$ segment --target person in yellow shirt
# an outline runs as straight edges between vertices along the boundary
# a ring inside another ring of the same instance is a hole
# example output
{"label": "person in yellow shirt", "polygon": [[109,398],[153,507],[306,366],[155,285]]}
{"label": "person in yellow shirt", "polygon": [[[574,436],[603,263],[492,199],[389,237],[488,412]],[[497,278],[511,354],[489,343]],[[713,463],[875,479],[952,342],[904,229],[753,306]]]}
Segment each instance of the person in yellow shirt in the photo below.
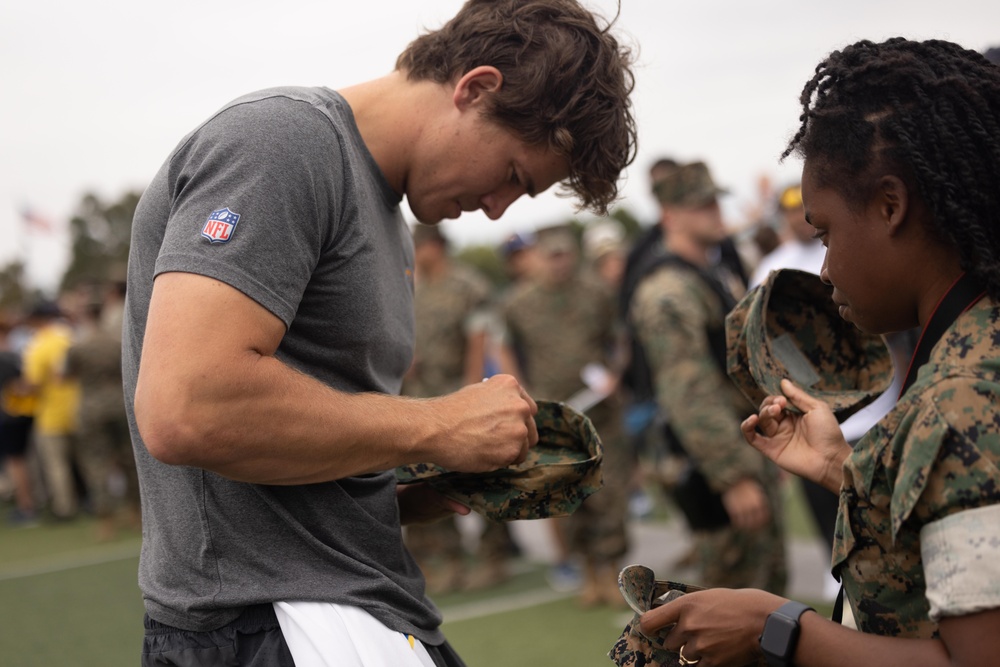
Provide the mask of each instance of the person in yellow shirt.
{"label": "person in yellow shirt", "polygon": [[37,396],[35,415],[35,442],[48,494],[51,512],[58,519],[71,519],[77,514],[78,504],[71,464],[73,456],[72,437],[75,431],[79,401],[79,389],[77,381],[65,378],[63,373],[66,354],[73,341],[71,329],[63,319],[59,309],[54,303],[42,302],[28,314],[27,324],[35,333],[24,352],[23,367],[23,378]]}
{"label": "person in yellow shirt", "polygon": [[26,391],[21,376],[21,355],[12,348],[10,332],[15,328],[12,319],[0,316],[0,462],[13,485],[15,507],[10,511],[9,522],[13,525],[26,527],[37,524],[37,517],[31,479],[27,465],[26,456],[30,441],[36,398],[32,393]]}

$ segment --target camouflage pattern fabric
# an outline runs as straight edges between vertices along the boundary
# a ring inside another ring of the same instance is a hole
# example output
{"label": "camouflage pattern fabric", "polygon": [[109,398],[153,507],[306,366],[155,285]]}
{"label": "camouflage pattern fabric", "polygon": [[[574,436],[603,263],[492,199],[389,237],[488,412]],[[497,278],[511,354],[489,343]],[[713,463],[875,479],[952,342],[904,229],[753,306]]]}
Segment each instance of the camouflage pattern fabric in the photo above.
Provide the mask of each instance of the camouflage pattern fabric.
{"label": "camouflage pattern fabric", "polygon": [[535,283],[527,283],[514,289],[505,301],[503,308],[503,319],[511,345],[523,354],[524,383],[533,397],[545,400],[564,401],[586,386],[579,373],[589,363],[607,364],[608,351],[615,343],[616,308],[613,296],[604,285],[587,275],[581,275],[576,279],[558,288],[551,288]]}
{"label": "camouflage pattern fabric", "polygon": [[653,184],[653,192],[661,204],[677,206],[700,206],[708,204],[715,200],[719,194],[723,194],[728,191],[715,185],[706,163],[700,162],[678,165],[673,169],[662,174]]}
{"label": "camouflage pattern fabric", "polygon": [[631,309],[633,323],[653,372],[657,403],[686,449],[715,491],[722,492],[743,477],[762,479],[766,465],[762,455],[746,445],[739,428],[740,422],[753,408],[720,370],[712,354],[706,332],[710,325],[722,326],[724,312],[718,296],[689,269],[675,265],[666,265],[645,278],[636,290]]}
{"label": "camouflage pattern fabric", "polygon": [[643,279],[634,294],[631,311],[634,327],[652,369],[657,403],[690,458],[715,492],[722,493],[744,477],[758,481],[767,494],[772,519],[759,531],[740,531],[730,526],[699,532],[699,564],[702,584],[709,586],[742,587],[757,586],[781,595],[787,579],[781,500],[777,467],[745,443],[738,425],[753,408],[724,374],[712,351],[707,331],[724,327],[725,310],[718,294],[691,269],[677,264],[667,264]]}
{"label": "camouflage pattern fabric", "polygon": [[495,521],[557,517],[571,515],[584,500],[602,487],[601,464],[603,453],[601,441],[590,420],[584,415],[561,403],[537,400],[538,410],[535,419],[539,435],[539,443],[530,449],[526,460],[520,464],[486,473],[467,473],[451,472],[432,464],[415,464],[397,468],[396,475],[400,483],[426,482],[444,495]]}
{"label": "camouflage pattern fabric", "polygon": [[[957,319],[933,348],[929,360],[893,410],[861,439],[845,463],[833,558],[834,572],[840,575],[858,627],[867,633],[927,639],[938,636],[938,625],[930,619],[919,531],[926,525],[962,511],[1000,503],[1000,346],[1000,306],[986,297]],[[993,534],[983,534],[982,539],[996,538]]]}
{"label": "camouflage pattern fabric", "polygon": [[[504,323],[512,346],[520,351],[524,383],[535,400],[565,401],[585,386],[580,371],[589,363],[611,366],[609,355],[617,340],[618,328],[614,296],[606,285],[590,275],[579,273],[565,284],[555,287],[532,283],[526,283],[514,289],[503,306]],[[625,526],[628,498],[627,490],[632,468],[629,448],[622,429],[622,408],[618,396],[612,395],[586,412],[605,446],[602,464],[603,489],[586,501],[565,525],[566,537],[572,550],[600,564],[606,564],[624,555],[628,541]],[[566,242],[554,240],[566,237],[561,233],[538,236],[541,243]],[[617,567],[617,563],[607,574],[610,579]]]}
{"label": "camouflage pattern fabric", "polygon": [[125,407],[121,368],[121,343],[112,333],[101,330],[95,330],[69,348],[66,358],[66,374],[80,382],[80,399],[76,454],[90,495],[94,513],[99,517],[109,516],[114,509],[115,501],[108,488],[107,481],[115,466],[120,467],[127,479],[127,499],[131,506],[138,507],[139,503],[137,474]]}
{"label": "camouflage pattern fabric", "polygon": [[[651,570],[643,565],[628,565],[618,576],[618,588],[625,600],[635,613],[607,655],[620,667],[681,667],[680,655],[662,645],[672,626],[662,628],[652,637],[639,630],[639,617],[649,610],[666,604],[686,594],[706,590],[700,586],[656,579]],[[749,664],[765,667],[766,661],[762,658]]]}
{"label": "camouflage pattern fabric", "polygon": [[770,273],[765,281],[747,294],[726,318],[727,350],[727,369],[731,379],[753,405],[759,406],[767,395],[781,395],[780,380],[790,378],[813,396],[829,405],[840,421],[872,402],[890,386],[894,372],[891,355],[883,337],[864,333],[839,316],[838,308],[832,300],[832,286],[825,285],[816,274],[793,269],[782,269]]}
{"label": "camouflage pattern fabric", "polygon": [[614,563],[614,568],[607,574],[610,578],[629,548],[628,538],[625,528],[625,521],[628,511],[628,490],[634,464],[623,433],[620,400],[616,395],[612,395],[586,412],[601,440],[604,449],[601,464],[603,483],[602,492],[591,495],[572,515],[566,526],[566,537],[572,550],[585,555],[599,565]]}
{"label": "camouflage pattern fabric", "polygon": [[445,274],[432,282],[421,280],[416,283],[414,294],[415,324],[415,351],[413,365],[404,378],[401,393],[408,396],[421,397],[441,396],[457,390],[463,385],[468,337],[476,325],[475,318],[484,315],[488,308],[491,287],[484,278],[466,266],[452,262]]}
{"label": "camouflage pattern fabric", "polygon": [[[618,580],[621,594],[635,614],[609,652],[608,656],[618,667],[680,667],[679,653],[665,648],[664,642],[672,626],[662,628],[653,636],[642,633],[639,626],[639,619],[643,613],[676,599],[685,594],[705,590],[699,586],[656,579],[652,570],[642,565],[630,565],[621,570]],[[765,664],[763,659],[750,664]]]}
{"label": "camouflage pattern fabric", "polygon": [[[456,391],[471,378],[466,377],[466,362],[470,337],[482,323],[482,316],[488,307],[490,288],[485,278],[469,267],[454,260],[449,260],[445,271],[431,279],[418,273],[414,289],[415,343],[413,363],[403,379],[401,395],[425,398],[443,395]],[[455,516],[431,523],[406,526],[405,544],[418,562],[428,581],[428,591],[433,594],[448,592],[461,586],[465,577],[464,551]],[[426,241],[440,241],[442,237],[438,227],[419,224],[414,228],[414,240],[416,245]]]}

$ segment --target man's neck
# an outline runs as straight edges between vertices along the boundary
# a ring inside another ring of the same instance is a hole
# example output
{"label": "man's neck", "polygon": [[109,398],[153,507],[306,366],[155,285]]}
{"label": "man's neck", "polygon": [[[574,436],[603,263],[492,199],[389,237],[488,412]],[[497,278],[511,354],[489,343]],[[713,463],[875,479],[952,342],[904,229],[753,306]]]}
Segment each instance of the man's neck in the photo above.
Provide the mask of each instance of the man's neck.
{"label": "man's neck", "polygon": [[394,71],[383,77],[342,89],[338,91],[347,101],[351,108],[361,137],[393,190],[401,195],[405,194],[407,176],[415,148],[424,132],[427,119],[431,117],[430,112],[443,102],[448,89],[431,81],[409,81],[401,71]]}

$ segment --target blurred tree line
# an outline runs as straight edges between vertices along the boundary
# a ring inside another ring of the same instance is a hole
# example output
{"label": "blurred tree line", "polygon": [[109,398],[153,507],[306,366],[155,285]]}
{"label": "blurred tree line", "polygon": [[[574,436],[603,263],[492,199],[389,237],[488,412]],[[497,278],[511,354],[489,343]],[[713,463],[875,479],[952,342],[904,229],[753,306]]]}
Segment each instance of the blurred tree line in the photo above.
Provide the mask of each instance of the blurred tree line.
{"label": "blurred tree line", "polygon": [[[141,191],[128,191],[116,199],[106,200],[91,192],[83,195],[69,222],[71,253],[68,265],[59,283],[59,294],[105,283],[110,280],[124,280],[128,256],[132,221]],[[16,260],[0,268],[0,311],[22,310],[44,296],[26,285],[24,263],[20,260]],[[498,248],[491,245],[472,245],[459,249],[456,253],[457,258],[475,267],[498,287],[504,286],[507,280]],[[624,207],[613,211],[610,216],[621,224],[627,238],[631,238],[641,229],[638,220]],[[567,226],[581,239],[588,223],[576,218],[560,223]]]}

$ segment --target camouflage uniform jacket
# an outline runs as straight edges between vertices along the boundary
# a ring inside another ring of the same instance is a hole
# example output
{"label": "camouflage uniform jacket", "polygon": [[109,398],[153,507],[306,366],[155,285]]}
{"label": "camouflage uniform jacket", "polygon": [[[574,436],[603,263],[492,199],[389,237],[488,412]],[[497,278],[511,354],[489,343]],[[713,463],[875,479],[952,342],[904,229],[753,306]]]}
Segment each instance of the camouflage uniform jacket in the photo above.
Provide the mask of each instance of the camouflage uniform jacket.
{"label": "camouflage uniform jacket", "polygon": [[526,383],[533,397],[547,400],[564,401],[585,386],[580,372],[589,362],[607,365],[616,337],[615,301],[609,290],[590,275],[580,274],[570,282],[554,289],[535,282],[527,283],[514,289],[505,301],[503,309],[505,328],[511,344],[522,352]]}
{"label": "camouflage uniform jacket", "polygon": [[[875,634],[919,638],[937,637],[937,623],[931,619],[927,590],[939,583],[928,576],[926,549],[922,555],[922,529],[967,510],[1000,505],[1000,305],[984,298],[952,324],[932,350],[930,358],[895,408],[863,437],[845,463],[832,564],[841,577],[859,629]],[[995,537],[995,532],[971,536],[981,541]]]}
{"label": "camouflage uniform jacket", "polygon": [[110,333],[95,329],[68,350],[66,360],[66,374],[77,379],[81,387],[80,409],[82,413],[101,418],[120,417],[123,422],[126,418],[122,377],[122,346],[119,340]]}
{"label": "camouflage uniform jacket", "polygon": [[490,292],[490,284],[473,270],[463,265],[452,263],[445,274],[433,281],[417,281],[414,295],[415,323],[415,352],[413,365],[404,380],[401,394],[419,397],[441,396],[459,389],[463,385],[468,337],[479,327],[485,327],[483,319],[488,311]]}
{"label": "camouflage uniform jacket", "polygon": [[630,312],[632,323],[653,372],[657,404],[670,420],[671,426],[714,490],[720,493],[744,477],[752,477],[763,483],[769,478],[763,456],[747,445],[739,428],[742,419],[753,408],[722,371],[712,352],[707,333],[709,327],[724,326],[725,311],[718,295],[688,268],[668,263],[642,280],[633,297]]}

